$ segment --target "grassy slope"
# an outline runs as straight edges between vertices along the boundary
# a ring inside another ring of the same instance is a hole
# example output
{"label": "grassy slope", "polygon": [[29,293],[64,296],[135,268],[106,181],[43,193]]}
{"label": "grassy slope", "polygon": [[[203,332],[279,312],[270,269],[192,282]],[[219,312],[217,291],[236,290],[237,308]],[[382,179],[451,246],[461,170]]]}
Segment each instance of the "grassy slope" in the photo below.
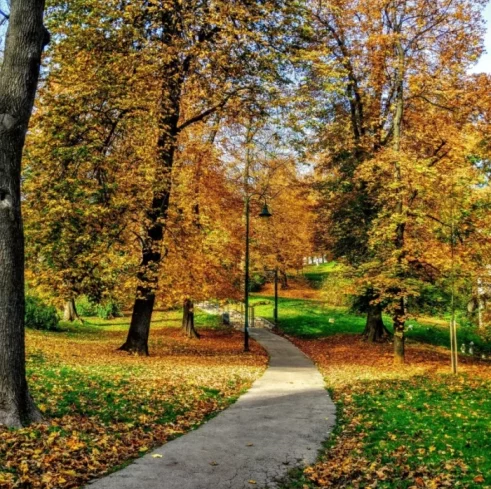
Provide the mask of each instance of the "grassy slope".
{"label": "grassy slope", "polygon": [[[322,294],[318,293],[318,300],[306,300],[289,297],[279,297],[279,315],[282,329],[285,333],[301,337],[319,338],[340,332],[358,334],[363,331],[365,324],[365,316],[357,315],[342,307],[330,307],[325,305],[322,300]],[[447,320],[423,316],[408,320],[407,324],[409,327],[406,332],[408,340],[421,342],[450,348],[450,340]],[[308,287],[318,291],[327,276],[340,270],[340,266],[334,262],[314,266],[309,266],[304,268],[304,276],[308,281]],[[468,346],[473,341],[475,351],[491,356],[491,344],[484,342],[471,326],[458,326],[458,341],[459,347],[463,343]],[[256,294],[251,300],[251,304],[261,303],[256,308],[256,314],[270,320],[273,318],[274,297]],[[383,320],[390,331],[392,327],[390,318],[385,316]]]}
{"label": "grassy slope", "polygon": [[[365,317],[349,312],[346,308],[325,306],[321,301],[317,301],[279,297],[279,317],[281,328],[286,334],[308,338],[317,338],[339,333],[348,334],[361,334],[365,325]],[[420,318],[407,321],[413,327],[405,332],[409,341],[416,341],[441,346],[450,347],[450,342],[448,328],[443,321],[436,321],[432,318]],[[467,327],[458,327],[458,344],[474,342],[476,350],[487,355],[491,355],[491,344],[485,342],[478,336],[473,328]],[[257,304],[255,310],[256,315],[260,316],[272,321],[273,317],[274,298],[269,296],[262,296],[254,295],[251,300],[251,304]],[[384,321],[390,331],[391,323],[389,318],[385,316]]]}

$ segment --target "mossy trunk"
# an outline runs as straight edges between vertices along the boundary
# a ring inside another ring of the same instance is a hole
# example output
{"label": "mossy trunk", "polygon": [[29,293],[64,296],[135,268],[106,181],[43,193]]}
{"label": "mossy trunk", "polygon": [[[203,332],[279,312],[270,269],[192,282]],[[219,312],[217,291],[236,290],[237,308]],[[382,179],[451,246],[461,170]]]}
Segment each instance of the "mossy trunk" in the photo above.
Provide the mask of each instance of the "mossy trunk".
{"label": "mossy trunk", "polygon": [[394,362],[397,364],[403,364],[405,361],[405,312],[404,299],[400,298],[398,306],[393,316],[394,334]]}
{"label": "mossy trunk", "polygon": [[279,280],[281,285],[281,289],[284,290],[288,289],[289,287],[287,274],[284,270],[280,270],[279,273],[280,275]]}
{"label": "mossy trunk", "polygon": [[72,322],[76,320],[80,320],[80,316],[78,314],[76,307],[75,298],[74,300],[73,298],[66,301],[64,309],[63,320]]}

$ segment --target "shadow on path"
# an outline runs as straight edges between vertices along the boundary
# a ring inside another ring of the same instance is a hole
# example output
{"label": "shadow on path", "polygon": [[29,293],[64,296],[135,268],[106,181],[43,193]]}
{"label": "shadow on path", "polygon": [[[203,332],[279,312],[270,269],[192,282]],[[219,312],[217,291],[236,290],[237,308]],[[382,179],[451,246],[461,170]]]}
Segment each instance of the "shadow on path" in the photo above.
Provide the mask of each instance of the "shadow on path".
{"label": "shadow on path", "polygon": [[[251,336],[262,344],[270,354],[270,364],[264,375],[236,403],[196,430],[168,443],[139,459],[122,470],[91,483],[88,487],[92,489],[241,489],[255,487],[275,487],[275,481],[284,477],[291,468],[313,463],[323,442],[332,430],[335,420],[335,408],[325,389],[323,378],[311,361],[289,341],[264,329],[251,329]],[[163,458],[153,458],[153,454],[160,454]]]}

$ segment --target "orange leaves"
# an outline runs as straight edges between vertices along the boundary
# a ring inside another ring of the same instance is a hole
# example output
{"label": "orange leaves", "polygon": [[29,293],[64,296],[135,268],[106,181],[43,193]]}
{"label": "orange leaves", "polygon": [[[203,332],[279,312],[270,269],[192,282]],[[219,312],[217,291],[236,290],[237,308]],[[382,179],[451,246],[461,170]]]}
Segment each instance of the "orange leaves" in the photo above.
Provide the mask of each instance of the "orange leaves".
{"label": "orange leaves", "polygon": [[296,344],[316,361],[325,376],[327,384],[333,388],[335,399],[342,410],[338,410],[338,428],[322,461],[306,469],[304,474],[318,486],[325,488],[350,488],[401,487],[437,489],[457,487],[470,487],[487,482],[484,473],[489,465],[480,447],[487,444],[490,436],[488,423],[491,405],[488,399],[491,371],[489,363],[466,359],[461,366],[464,376],[457,378],[439,374],[448,371],[449,355],[447,350],[412,344],[408,345],[408,365],[394,366],[390,357],[390,344],[370,344],[353,335],[338,335],[320,340],[292,339]]}
{"label": "orange leaves", "polygon": [[0,488],[24,487],[49,489],[78,487],[118,465],[146,452],[154,446],[165,442],[201,423],[207,416],[224,408],[259,376],[267,363],[266,353],[253,341],[251,354],[242,354],[242,334],[227,330],[201,330],[201,341],[184,339],[180,329],[162,325],[162,320],[168,324],[169,314],[156,313],[151,348],[153,355],[147,359],[116,351],[126,331],[120,326],[78,327],[70,333],[53,333],[28,332],[27,340],[29,380],[35,400],[44,406],[44,414],[49,424],[39,424],[13,432],[0,428]]}

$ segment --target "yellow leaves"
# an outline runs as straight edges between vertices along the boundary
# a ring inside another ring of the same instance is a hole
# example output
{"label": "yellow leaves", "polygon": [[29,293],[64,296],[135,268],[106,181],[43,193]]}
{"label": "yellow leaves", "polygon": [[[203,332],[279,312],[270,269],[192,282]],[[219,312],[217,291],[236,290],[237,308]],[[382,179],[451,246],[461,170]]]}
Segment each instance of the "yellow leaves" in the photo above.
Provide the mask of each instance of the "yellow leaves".
{"label": "yellow leaves", "polygon": [[22,474],[27,474],[29,471],[29,466],[27,462],[28,461],[22,460],[20,463],[19,468],[19,472]]}
{"label": "yellow leaves", "polygon": [[86,443],[80,441],[78,437],[72,437],[66,442],[66,446],[70,451],[75,452],[80,450],[86,447]]}
{"label": "yellow leaves", "polygon": [[[259,376],[267,363],[267,354],[255,343],[251,343],[252,353],[244,356],[242,352],[243,336],[237,332],[201,329],[202,341],[190,342],[183,337],[176,320],[179,315],[157,312],[153,326],[152,358],[135,357],[116,350],[126,335],[125,327],[108,325],[104,328],[78,326],[70,333],[44,333],[33,331],[27,332],[28,369],[33,394],[45,408],[45,416],[49,422],[13,432],[0,428],[0,487],[7,489],[15,487],[81,487],[88,480],[104,473],[111,468],[140,455],[201,423],[207,416],[224,408]],[[163,456],[154,452],[151,457],[158,459]]]}
{"label": "yellow leaves", "polygon": [[[338,402],[343,405],[342,428],[322,461],[304,470],[304,474],[317,486],[346,488],[406,485],[413,489],[429,489],[454,488],[457,480],[469,485],[475,476],[477,485],[485,482],[485,475],[469,473],[477,468],[467,466],[473,453],[466,453],[462,445],[467,439],[472,446],[478,438],[474,438],[464,430],[447,434],[447,424],[465,421],[481,423],[487,412],[486,400],[476,417],[472,394],[485,400],[491,378],[491,369],[477,361],[464,363],[462,367],[469,375],[454,380],[437,372],[448,372],[448,351],[414,344],[407,344],[408,365],[394,366],[390,361],[392,345],[371,345],[350,335],[338,335],[318,340],[293,339],[295,343],[319,365]],[[456,411],[463,415],[460,419],[453,416]],[[459,406],[466,406],[467,411],[460,411]]]}

